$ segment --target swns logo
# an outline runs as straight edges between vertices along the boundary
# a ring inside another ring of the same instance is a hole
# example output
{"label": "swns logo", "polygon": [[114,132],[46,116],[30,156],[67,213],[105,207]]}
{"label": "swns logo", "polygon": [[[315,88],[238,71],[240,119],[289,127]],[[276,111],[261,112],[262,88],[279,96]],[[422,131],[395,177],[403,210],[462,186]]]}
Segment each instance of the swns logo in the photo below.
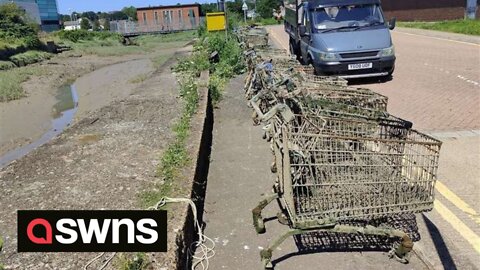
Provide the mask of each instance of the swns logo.
{"label": "swns logo", "polygon": [[167,252],[167,211],[18,211],[18,244],[17,248],[18,252]]}

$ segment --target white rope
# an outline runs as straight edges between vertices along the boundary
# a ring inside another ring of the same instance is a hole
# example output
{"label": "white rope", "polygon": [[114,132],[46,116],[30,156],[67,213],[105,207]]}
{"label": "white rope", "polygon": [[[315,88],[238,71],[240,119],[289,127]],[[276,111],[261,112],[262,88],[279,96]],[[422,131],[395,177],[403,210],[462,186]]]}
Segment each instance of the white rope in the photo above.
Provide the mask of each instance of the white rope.
{"label": "white rope", "polygon": [[[192,212],[194,216],[194,226],[196,227],[198,236],[198,240],[192,243],[188,249],[188,258],[192,258],[192,265],[191,269],[196,270],[200,265],[202,270],[208,270],[209,266],[209,259],[213,258],[215,254],[214,247],[215,249],[215,242],[210,238],[203,234],[202,228],[198,219],[197,214],[197,209],[195,203],[191,199],[183,198],[172,198],[164,197],[153,207],[152,207],[147,210],[158,210],[165,205],[169,203],[187,203],[190,205]],[[197,252],[193,253],[194,248]],[[186,261],[187,265],[189,260]]]}
{"label": "white rope", "polygon": [[[181,198],[172,198],[164,197],[154,206],[147,209],[150,210],[158,210],[162,207],[169,203],[180,203],[182,202],[187,203],[190,205],[192,212],[194,216],[194,224],[197,230],[198,240],[191,244],[187,251],[188,259],[192,258],[192,270],[197,270],[197,267],[202,266],[201,270],[208,270],[209,266],[209,261],[215,254],[214,247],[215,249],[215,242],[210,238],[204,235],[199,221],[197,215],[197,209],[195,203],[191,199]],[[99,259],[106,254],[105,252],[100,254],[91,260],[84,266],[83,270],[88,270],[88,268],[91,264]],[[113,259],[117,253],[113,253],[98,270],[103,270]],[[196,253],[192,252],[195,248]],[[189,260],[185,263],[188,265]],[[196,255],[197,252],[200,255]]]}
{"label": "white rope", "polygon": [[[88,270],[88,268],[91,264],[99,259],[107,253],[103,252],[94,258],[89,261],[83,268],[84,270]],[[116,255],[117,253],[115,252],[108,258],[102,266],[98,268],[98,270],[102,270],[106,268],[106,267],[113,259]]]}

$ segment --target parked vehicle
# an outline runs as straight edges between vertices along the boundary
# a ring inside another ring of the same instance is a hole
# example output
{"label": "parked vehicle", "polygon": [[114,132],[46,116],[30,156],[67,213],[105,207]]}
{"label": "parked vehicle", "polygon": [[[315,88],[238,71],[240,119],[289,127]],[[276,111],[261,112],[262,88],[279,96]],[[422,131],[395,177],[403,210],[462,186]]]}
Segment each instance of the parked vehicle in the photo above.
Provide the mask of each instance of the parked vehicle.
{"label": "parked vehicle", "polygon": [[347,79],[370,77],[389,77],[393,74],[395,66],[395,51],[389,30],[394,30],[396,21],[394,17],[389,23],[385,22],[380,0],[310,0],[306,1],[296,0],[285,0],[285,31],[290,35],[290,51],[304,64],[313,66],[317,75],[337,75]]}

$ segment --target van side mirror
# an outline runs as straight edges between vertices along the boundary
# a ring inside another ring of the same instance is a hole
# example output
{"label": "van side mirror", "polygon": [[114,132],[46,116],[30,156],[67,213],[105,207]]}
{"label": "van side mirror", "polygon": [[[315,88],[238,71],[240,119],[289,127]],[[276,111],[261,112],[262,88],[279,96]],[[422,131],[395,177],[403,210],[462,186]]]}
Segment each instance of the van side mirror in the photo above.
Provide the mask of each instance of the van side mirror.
{"label": "van side mirror", "polygon": [[394,16],[389,22],[389,29],[392,30],[396,27],[396,19]]}
{"label": "van side mirror", "polygon": [[310,34],[307,31],[307,29],[305,25],[300,25],[299,28],[299,35],[302,37],[307,36]]}

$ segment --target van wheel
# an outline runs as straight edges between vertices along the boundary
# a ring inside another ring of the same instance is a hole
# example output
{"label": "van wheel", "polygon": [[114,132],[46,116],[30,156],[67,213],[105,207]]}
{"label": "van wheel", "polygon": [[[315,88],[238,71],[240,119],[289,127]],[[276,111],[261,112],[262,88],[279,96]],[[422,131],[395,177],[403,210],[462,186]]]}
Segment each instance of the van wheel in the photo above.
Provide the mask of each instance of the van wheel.
{"label": "van wheel", "polygon": [[321,68],[317,66],[312,63],[313,69],[314,67],[314,72],[316,76],[325,76],[324,72],[320,69]]}

